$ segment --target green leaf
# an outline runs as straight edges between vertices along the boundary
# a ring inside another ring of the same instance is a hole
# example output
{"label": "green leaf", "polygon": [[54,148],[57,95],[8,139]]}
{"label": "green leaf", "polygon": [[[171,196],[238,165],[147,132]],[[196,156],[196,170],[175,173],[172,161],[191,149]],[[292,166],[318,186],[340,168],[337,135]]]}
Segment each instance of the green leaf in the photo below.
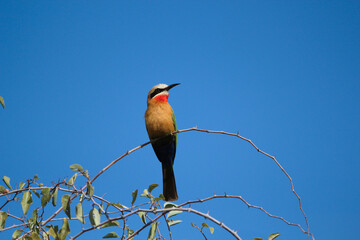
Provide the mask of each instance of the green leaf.
{"label": "green leaf", "polygon": [[106,223],[99,228],[102,228],[115,226],[119,226],[119,222],[114,220],[115,221],[111,221]]}
{"label": "green leaf", "polygon": [[171,211],[167,214],[167,218],[170,218],[171,217],[179,214],[183,212],[182,211],[174,210],[175,211]]}
{"label": "green leaf", "polygon": [[34,176],[34,179],[39,179],[38,175],[36,173]]}
{"label": "green leaf", "polygon": [[8,214],[5,212],[0,211],[0,230],[5,228],[5,224]]}
{"label": "green leaf", "polygon": [[132,204],[131,202],[132,206],[135,202],[138,194],[138,189],[136,189],[136,190],[132,192]]}
{"label": "green leaf", "polygon": [[150,192],[151,193],[153,189],[154,189],[160,185],[157,184],[151,184],[148,188],[148,192]]}
{"label": "green leaf", "polygon": [[82,174],[89,180],[89,176],[90,178],[88,171],[89,170],[85,170]]}
{"label": "green leaf", "polygon": [[[134,234],[134,230],[130,229],[129,226],[126,226],[127,232],[128,232],[127,237],[129,237]],[[129,240],[133,240],[134,239],[134,235],[133,237],[129,238]]]}
{"label": "green leaf", "polygon": [[76,206],[76,216],[79,221],[84,224],[85,222],[83,211],[82,203],[78,203]]}
{"label": "green leaf", "polygon": [[276,238],[281,234],[279,233],[274,233],[269,235],[268,240],[272,240]]}
{"label": "green leaf", "polygon": [[3,179],[4,182],[7,186],[9,188],[12,190],[12,188],[10,184],[10,178],[6,176],[4,176]]}
{"label": "green leaf", "polygon": [[52,205],[55,206],[56,206],[57,202],[57,199],[58,189],[57,187],[54,191],[54,193],[52,195]]}
{"label": "green leaf", "polygon": [[202,223],[202,227],[210,227],[205,223],[206,222]]}
{"label": "green leaf", "polygon": [[42,233],[43,240],[50,240],[49,235],[45,232]]}
{"label": "green leaf", "polygon": [[65,240],[66,236],[70,233],[70,229],[68,220],[65,217],[63,220],[63,224],[60,230],[59,235],[59,239],[61,240]]}
{"label": "green leaf", "polygon": [[38,216],[38,209],[34,209],[32,213],[32,219],[33,223],[36,223]]}
{"label": "green leaf", "polygon": [[99,209],[100,216],[102,213],[103,215],[104,205],[103,207],[103,202],[101,202]]}
{"label": "green leaf", "polygon": [[[128,228],[127,230],[128,234],[127,232],[127,237],[129,237],[135,232],[133,230]],[[134,237],[133,237],[128,240],[133,240]]]}
{"label": "green leaf", "polygon": [[168,220],[168,225],[171,226],[178,224],[182,222],[182,220]]}
{"label": "green leaf", "polygon": [[30,206],[33,203],[32,194],[30,191],[26,191],[28,192],[24,192],[23,195],[21,202],[22,208],[24,214],[25,216],[28,211]]}
{"label": "green leaf", "polygon": [[153,240],[155,236],[157,227],[158,224],[156,223],[152,223],[152,225],[149,231],[148,238],[146,239],[150,240]]}
{"label": "green leaf", "polygon": [[25,183],[21,182],[19,184],[19,188],[20,190],[24,188],[23,187],[25,186]]}
{"label": "green leaf", "polygon": [[70,166],[70,170],[71,169],[74,171],[81,171],[79,172],[83,171],[83,167],[79,164],[74,164]]}
{"label": "green leaf", "polygon": [[71,219],[71,215],[70,204],[71,200],[70,202],[70,195],[63,195],[61,200],[63,209],[65,213],[68,217],[70,219]]}
{"label": "green leaf", "polygon": [[144,224],[146,224],[145,212],[138,212],[138,214]]}
{"label": "green leaf", "polygon": [[254,238],[254,240],[264,240],[261,238]]}
{"label": "green leaf", "polygon": [[144,197],[152,198],[151,197],[151,196],[147,189],[144,189],[143,193],[139,196]]}
{"label": "green leaf", "polygon": [[50,200],[51,200],[50,189],[51,188],[44,188],[42,189],[41,190],[41,203],[42,207],[45,207]]}
{"label": "green leaf", "polygon": [[22,233],[22,230],[19,229],[15,231],[12,236],[12,240],[14,240],[18,238]]}
{"label": "green leaf", "polygon": [[160,194],[158,198],[157,196],[154,200],[156,201],[165,200],[165,198],[163,194]]}
{"label": "green leaf", "polygon": [[171,202],[165,202],[164,204],[164,208],[168,208],[177,207],[177,205]]}
{"label": "green leaf", "polygon": [[57,240],[58,240],[59,236],[58,238],[58,226],[53,227],[52,225],[47,225],[49,226],[45,226],[50,228],[47,232],[48,234]]}
{"label": "green leaf", "polygon": [[115,232],[111,232],[109,233],[104,236],[103,235],[103,239],[110,238],[120,238]]}
{"label": "green leaf", "polygon": [[75,173],[69,180],[68,182],[69,188],[70,190],[70,186],[74,185],[75,181],[77,177],[77,174],[79,173]]}
{"label": "green leaf", "polygon": [[94,226],[99,225],[100,223],[100,216],[99,211],[95,208],[93,208],[89,213],[89,217],[91,225]]}
{"label": "green leaf", "polygon": [[0,104],[1,104],[4,109],[5,107],[5,103],[3,97],[0,96]]}
{"label": "green leaf", "polygon": [[203,224],[202,222],[202,227],[205,227],[209,228],[211,234],[213,234],[214,230],[214,228],[209,226],[204,222]]}
{"label": "green leaf", "polygon": [[82,203],[85,198],[85,195],[82,193],[79,198],[80,203]]}
{"label": "green leaf", "polygon": [[5,187],[0,185],[0,194],[3,193],[5,193],[6,189]]}
{"label": "green leaf", "polygon": [[93,196],[94,192],[94,188],[88,181],[87,184],[87,195],[91,198]]}
{"label": "green leaf", "polygon": [[42,240],[39,235],[38,233],[34,232],[33,231],[30,237],[31,240]]}

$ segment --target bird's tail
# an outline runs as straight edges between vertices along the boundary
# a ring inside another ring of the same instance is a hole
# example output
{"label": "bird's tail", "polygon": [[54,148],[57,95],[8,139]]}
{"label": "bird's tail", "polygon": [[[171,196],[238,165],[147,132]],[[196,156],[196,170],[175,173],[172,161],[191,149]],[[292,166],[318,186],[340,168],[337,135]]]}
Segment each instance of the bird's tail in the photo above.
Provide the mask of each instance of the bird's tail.
{"label": "bird's tail", "polygon": [[163,194],[165,198],[166,201],[174,201],[178,199],[178,195],[177,194],[175,178],[173,169],[172,165],[164,164],[162,164],[163,182]]}

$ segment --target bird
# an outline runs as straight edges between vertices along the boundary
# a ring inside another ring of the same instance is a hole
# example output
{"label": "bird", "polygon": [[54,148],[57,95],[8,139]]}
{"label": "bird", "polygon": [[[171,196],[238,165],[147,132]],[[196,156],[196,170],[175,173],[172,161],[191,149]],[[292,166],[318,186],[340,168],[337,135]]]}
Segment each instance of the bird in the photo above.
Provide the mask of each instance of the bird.
{"label": "bird", "polygon": [[147,98],[147,109],[145,113],[145,123],[148,135],[150,140],[159,139],[151,143],[154,151],[158,159],[162,165],[163,187],[163,194],[166,201],[176,201],[178,198],[174,173],[173,168],[174,160],[176,152],[177,139],[177,135],[172,133],[177,130],[176,119],[172,108],[168,102],[169,90],[181,83],[176,83],[171,85],[161,84],[155,85],[149,92]]}

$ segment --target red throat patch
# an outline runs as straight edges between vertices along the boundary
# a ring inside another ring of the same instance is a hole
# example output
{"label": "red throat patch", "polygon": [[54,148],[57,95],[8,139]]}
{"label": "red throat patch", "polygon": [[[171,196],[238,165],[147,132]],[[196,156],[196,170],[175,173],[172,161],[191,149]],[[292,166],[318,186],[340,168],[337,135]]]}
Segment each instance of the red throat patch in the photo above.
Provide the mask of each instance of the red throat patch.
{"label": "red throat patch", "polygon": [[155,96],[154,99],[161,102],[167,102],[168,100],[168,95],[157,95],[159,96]]}

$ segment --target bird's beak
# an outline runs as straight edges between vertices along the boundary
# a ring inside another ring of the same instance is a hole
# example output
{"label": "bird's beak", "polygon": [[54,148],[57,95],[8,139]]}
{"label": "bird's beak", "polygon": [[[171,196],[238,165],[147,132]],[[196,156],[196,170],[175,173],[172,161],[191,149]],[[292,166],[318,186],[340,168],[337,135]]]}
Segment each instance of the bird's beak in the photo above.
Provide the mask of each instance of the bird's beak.
{"label": "bird's beak", "polygon": [[172,88],[180,84],[181,83],[177,83],[169,85],[166,89],[168,91]]}

